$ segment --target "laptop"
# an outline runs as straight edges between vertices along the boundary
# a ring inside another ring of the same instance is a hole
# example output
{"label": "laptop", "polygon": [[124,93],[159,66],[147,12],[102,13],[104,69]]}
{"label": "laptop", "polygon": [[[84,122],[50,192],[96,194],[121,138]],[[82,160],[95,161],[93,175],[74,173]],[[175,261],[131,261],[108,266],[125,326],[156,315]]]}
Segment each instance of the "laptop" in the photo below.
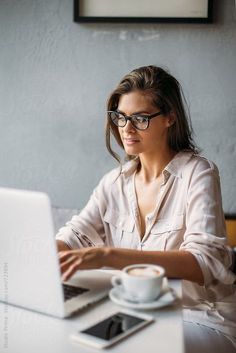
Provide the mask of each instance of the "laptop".
{"label": "laptop", "polygon": [[1,280],[0,287],[0,301],[15,305],[49,315],[61,318],[67,317],[90,304],[97,302],[107,295],[111,287],[111,281],[112,271],[96,270],[79,270],[68,282],[62,283],[52,217],[51,206],[50,200],[47,194],[35,191],[29,191],[5,188],[0,188],[0,268],[2,273],[0,275]]}

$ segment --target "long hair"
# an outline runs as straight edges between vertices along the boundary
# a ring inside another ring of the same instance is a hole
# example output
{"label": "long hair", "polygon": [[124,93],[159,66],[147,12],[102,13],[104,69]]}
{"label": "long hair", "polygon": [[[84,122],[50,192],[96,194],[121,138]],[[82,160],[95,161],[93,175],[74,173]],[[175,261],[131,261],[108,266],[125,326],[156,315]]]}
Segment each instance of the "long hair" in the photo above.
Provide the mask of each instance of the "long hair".
{"label": "long hair", "polygon": [[[110,95],[107,102],[107,110],[111,110],[115,111],[118,107],[120,97],[125,94],[135,91],[142,91],[151,95],[153,105],[160,109],[163,115],[167,115],[171,112],[175,113],[176,120],[174,124],[169,127],[168,132],[168,144],[171,149],[177,152],[184,150],[188,150],[198,152],[192,136],[193,132],[190,118],[188,112],[186,101],[180,84],[175,78],[162,68],[155,66],[143,66],[132,71],[123,78],[115,89]],[[116,160],[120,162],[119,155],[111,148],[111,134],[113,135],[116,141],[123,150],[124,148],[117,126],[113,124],[107,115],[106,128],[106,146],[109,152]],[[126,159],[133,159],[135,156],[128,155]]]}

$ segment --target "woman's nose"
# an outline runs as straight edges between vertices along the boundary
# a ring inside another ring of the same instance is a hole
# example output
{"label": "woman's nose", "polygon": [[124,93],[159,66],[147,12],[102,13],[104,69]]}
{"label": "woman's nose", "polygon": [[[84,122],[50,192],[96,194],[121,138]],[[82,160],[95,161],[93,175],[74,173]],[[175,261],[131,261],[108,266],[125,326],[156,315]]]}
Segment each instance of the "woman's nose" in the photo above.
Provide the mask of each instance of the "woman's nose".
{"label": "woman's nose", "polygon": [[135,132],[135,129],[130,120],[127,120],[127,122],[125,126],[123,128],[124,131],[127,132]]}

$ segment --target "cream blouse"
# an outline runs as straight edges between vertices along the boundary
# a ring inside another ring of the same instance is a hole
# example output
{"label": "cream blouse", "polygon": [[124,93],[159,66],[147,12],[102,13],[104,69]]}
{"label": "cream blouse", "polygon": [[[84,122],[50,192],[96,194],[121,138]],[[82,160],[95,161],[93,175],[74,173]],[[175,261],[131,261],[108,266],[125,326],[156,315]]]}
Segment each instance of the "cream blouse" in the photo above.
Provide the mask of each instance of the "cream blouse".
{"label": "cream blouse", "polygon": [[84,209],[62,228],[61,228],[55,238],[62,240],[71,248],[76,248],[92,246],[104,246],[146,250],[174,250],[178,249],[191,252],[197,260],[202,270],[204,277],[204,286],[188,281],[183,281],[183,292],[184,318],[188,321],[197,322],[217,329],[236,337],[236,277],[230,270],[232,263],[232,258],[230,250],[226,245],[224,217],[223,213],[218,169],[212,162],[201,156],[188,152],[179,152],[163,170],[163,183],[157,197],[156,209],[146,217],[146,231],[141,240],[139,214],[134,184],[134,176],[139,160],[128,161],[123,167],[114,169],[103,177]]}

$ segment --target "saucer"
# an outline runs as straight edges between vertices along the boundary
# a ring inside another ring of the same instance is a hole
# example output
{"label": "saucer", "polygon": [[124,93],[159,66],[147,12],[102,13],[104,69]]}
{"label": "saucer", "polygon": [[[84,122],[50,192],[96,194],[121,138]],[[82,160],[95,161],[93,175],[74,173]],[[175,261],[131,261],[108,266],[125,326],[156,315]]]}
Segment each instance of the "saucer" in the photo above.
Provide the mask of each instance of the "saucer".
{"label": "saucer", "polygon": [[161,293],[157,299],[151,302],[140,303],[129,300],[124,296],[124,292],[121,284],[118,286],[114,287],[110,290],[109,295],[110,299],[115,303],[117,304],[128,308],[144,310],[149,310],[161,308],[170,305],[175,302],[176,298],[177,300],[177,295],[173,289],[169,287],[165,288]]}

